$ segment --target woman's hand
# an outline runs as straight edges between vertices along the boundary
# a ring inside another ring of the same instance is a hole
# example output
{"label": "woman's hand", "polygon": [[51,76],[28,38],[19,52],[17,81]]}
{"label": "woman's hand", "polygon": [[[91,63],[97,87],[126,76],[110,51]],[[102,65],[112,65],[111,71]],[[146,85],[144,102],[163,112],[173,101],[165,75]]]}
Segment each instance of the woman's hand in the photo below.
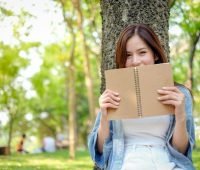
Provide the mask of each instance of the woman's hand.
{"label": "woman's hand", "polygon": [[99,104],[101,111],[102,114],[101,115],[100,125],[98,131],[98,136],[97,141],[98,151],[101,153],[103,153],[103,145],[105,141],[109,136],[110,132],[109,123],[107,116],[107,109],[110,108],[118,108],[120,100],[119,95],[119,94],[115,92],[108,89],[107,88],[99,98]]}
{"label": "woman's hand", "polygon": [[186,122],[185,103],[185,96],[178,88],[174,86],[175,87],[163,87],[162,89],[158,90],[158,92],[161,96],[157,98],[162,102],[160,103],[166,104],[173,105],[175,109],[175,115],[176,121],[172,138],[171,142],[173,147],[177,150],[183,154],[185,154],[188,146],[189,140],[188,134],[187,131]]}
{"label": "woman's hand", "polygon": [[175,86],[171,86],[173,87],[163,87],[162,89],[158,90],[158,93],[162,96],[158,97],[159,102],[160,101],[162,102],[160,103],[166,104],[173,105],[175,109],[175,113],[176,121],[180,121],[185,120],[185,97],[183,93]]}
{"label": "woman's hand", "polygon": [[108,89],[107,88],[99,98],[99,104],[102,114],[102,116],[107,117],[107,109],[110,108],[116,108],[114,109],[118,108],[120,100],[119,95],[117,92],[112,91]]}

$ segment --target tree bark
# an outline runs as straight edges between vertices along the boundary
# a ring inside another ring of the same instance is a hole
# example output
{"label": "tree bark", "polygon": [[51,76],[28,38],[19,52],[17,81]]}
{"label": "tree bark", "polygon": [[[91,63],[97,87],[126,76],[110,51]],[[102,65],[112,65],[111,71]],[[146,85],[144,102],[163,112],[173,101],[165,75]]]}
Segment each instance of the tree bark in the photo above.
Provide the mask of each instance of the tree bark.
{"label": "tree bark", "polygon": [[139,23],[143,23],[148,25],[153,28],[155,32],[158,36],[164,48],[164,49],[169,61],[168,30],[169,26],[168,22],[169,18],[169,9],[167,0],[160,1],[160,0],[117,0],[119,1],[113,0],[101,0],[101,6],[102,26],[102,55],[101,72],[102,76],[101,83],[101,92],[105,91],[105,81],[104,70],[111,69],[116,67],[115,60],[114,55],[115,57],[115,45],[118,37],[122,29],[131,24]]}

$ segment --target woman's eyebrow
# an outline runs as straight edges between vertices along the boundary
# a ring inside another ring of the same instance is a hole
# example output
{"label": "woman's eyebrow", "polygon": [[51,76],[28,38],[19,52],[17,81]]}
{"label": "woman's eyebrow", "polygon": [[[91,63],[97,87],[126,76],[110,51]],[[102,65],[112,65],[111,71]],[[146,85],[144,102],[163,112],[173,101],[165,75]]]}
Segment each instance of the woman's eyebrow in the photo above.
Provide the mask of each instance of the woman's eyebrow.
{"label": "woman's eyebrow", "polygon": [[[147,48],[143,47],[136,50],[138,51],[143,50],[147,50]],[[125,52],[127,53],[131,53],[133,52],[127,51]]]}
{"label": "woman's eyebrow", "polygon": [[141,50],[146,50],[148,48],[143,47],[145,48],[141,48],[137,49],[138,51]]}

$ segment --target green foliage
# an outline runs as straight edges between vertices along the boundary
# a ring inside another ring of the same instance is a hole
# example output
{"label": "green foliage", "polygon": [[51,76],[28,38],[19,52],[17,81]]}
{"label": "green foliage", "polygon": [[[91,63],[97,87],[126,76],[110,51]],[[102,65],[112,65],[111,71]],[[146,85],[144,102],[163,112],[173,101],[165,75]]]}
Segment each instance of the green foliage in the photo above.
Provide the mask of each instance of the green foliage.
{"label": "green foliage", "polygon": [[200,4],[198,2],[194,2],[187,0],[185,3],[184,7],[183,8],[184,12],[183,10],[183,20],[181,22],[181,26],[184,30],[185,31],[189,33],[189,35],[194,36],[199,30],[200,32],[200,17],[199,19],[200,13]]}
{"label": "green foliage", "polygon": [[183,0],[185,1],[180,0],[176,0],[175,4],[171,10],[171,15],[170,22],[174,23],[172,24],[176,24],[180,25],[184,32],[185,32],[191,36],[192,35],[196,34],[200,29],[200,20],[199,15],[200,17],[200,12],[199,7],[200,9],[200,4],[197,0],[197,2],[188,0]]}
{"label": "green foliage", "polygon": [[[171,13],[170,22],[170,27],[180,28],[179,29],[179,33],[174,31],[170,36],[171,50],[171,60],[173,65],[174,71],[174,75],[175,81],[186,85],[187,86],[189,82],[189,77],[190,71],[189,66],[189,62],[192,49],[194,49],[194,42],[200,32],[200,3],[199,3],[195,1],[183,0],[185,1],[180,0],[176,0],[175,4],[171,10],[170,13]],[[200,54],[199,43],[198,41],[194,55],[192,72],[193,74],[193,88],[192,90],[194,98],[194,108],[195,116],[199,116],[200,110],[200,74],[199,76],[200,68],[200,58],[198,57]]]}
{"label": "green foliage", "polygon": [[[53,44],[46,48],[46,52],[43,57],[43,62],[40,68],[40,71],[34,75],[31,79],[32,83],[37,95],[35,98],[31,99],[31,105],[29,106],[34,114],[34,119],[43,131],[37,132],[39,133],[43,133],[48,134],[55,135],[57,129],[61,129],[62,124],[61,119],[63,115],[67,117],[67,107],[65,79],[65,71],[63,65],[59,60],[60,50],[61,47],[58,46]],[[41,118],[41,114],[42,112],[46,112],[47,113],[47,117],[45,118]],[[51,133],[47,132],[50,131],[47,129],[50,129]]]}
{"label": "green foliage", "polygon": [[7,45],[5,45],[1,43],[0,60],[0,66],[1,70],[0,71],[0,76],[1,80],[0,82],[9,83],[13,80],[14,77],[16,77],[20,69],[20,68],[24,67],[28,64],[27,60],[19,56],[20,49],[15,47],[11,47]]}
{"label": "green foliage", "polygon": [[28,128],[29,129],[31,128],[28,123],[24,116],[28,111],[28,104],[26,96],[26,91],[22,86],[17,80],[21,75],[20,71],[26,68],[29,63],[28,59],[25,58],[21,56],[20,52],[23,50],[24,51],[28,49],[31,45],[27,43],[26,45],[22,44],[20,45],[22,46],[15,47],[17,46],[12,47],[4,44],[1,44],[2,50],[1,48],[0,65],[1,68],[0,73],[0,95],[1,93],[0,102],[0,110],[3,111],[7,112],[7,116],[9,117],[9,121],[7,125],[2,127],[3,134],[7,134],[4,136],[0,136],[3,137],[8,142],[9,139],[8,134],[12,135],[13,129],[17,132],[19,131],[22,132],[26,132]]}
{"label": "green foliage", "polygon": [[1,15],[0,16],[4,15],[7,16],[12,16],[13,14],[14,13],[10,10],[8,10],[4,8],[1,6],[0,7],[0,13]]}

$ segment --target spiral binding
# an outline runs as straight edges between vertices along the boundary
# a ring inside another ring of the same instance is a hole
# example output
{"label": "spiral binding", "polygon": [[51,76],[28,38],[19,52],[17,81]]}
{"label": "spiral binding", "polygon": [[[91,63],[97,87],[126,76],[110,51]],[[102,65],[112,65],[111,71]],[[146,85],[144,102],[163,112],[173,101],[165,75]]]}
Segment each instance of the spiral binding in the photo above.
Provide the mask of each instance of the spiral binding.
{"label": "spiral binding", "polygon": [[137,67],[134,67],[134,72],[135,82],[134,83],[136,92],[137,106],[137,112],[139,117],[142,117],[142,112],[141,97],[140,89],[139,78],[139,72]]}

